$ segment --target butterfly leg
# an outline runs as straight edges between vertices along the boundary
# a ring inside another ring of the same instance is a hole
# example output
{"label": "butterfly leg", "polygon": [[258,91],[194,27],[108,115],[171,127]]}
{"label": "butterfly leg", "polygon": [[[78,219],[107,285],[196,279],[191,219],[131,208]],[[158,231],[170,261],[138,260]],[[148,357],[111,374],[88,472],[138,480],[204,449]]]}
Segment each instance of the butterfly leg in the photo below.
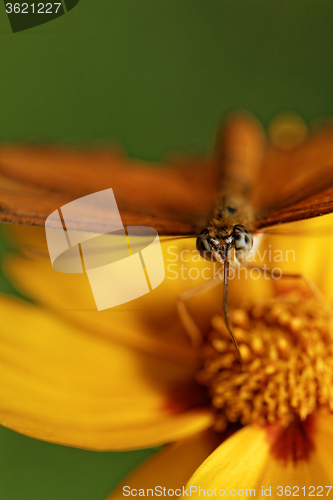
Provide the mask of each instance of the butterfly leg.
{"label": "butterfly leg", "polygon": [[244,267],[248,269],[255,269],[261,272],[266,273],[276,280],[284,278],[300,279],[305,283],[315,298],[324,308],[328,312],[332,315],[332,310],[319,289],[314,282],[303,273],[283,273],[280,269],[280,274],[278,278],[274,272],[274,268],[273,270],[265,266],[264,268],[257,266],[253,266],[249,264],[245,261],[240,264]]}
{"label": "butterfly leg", "polygon": [[213,279],[203,285],[187,291],[178,296],[176,304],[178,312],[181,322],[187,333],[194,347],[199,347],[202,343],[203,339],[203,335],[190,313],[185,301],[192,297],[197,295],[204,291],[215,288],[217,286],[222,284],[224,280],[218,279]]}

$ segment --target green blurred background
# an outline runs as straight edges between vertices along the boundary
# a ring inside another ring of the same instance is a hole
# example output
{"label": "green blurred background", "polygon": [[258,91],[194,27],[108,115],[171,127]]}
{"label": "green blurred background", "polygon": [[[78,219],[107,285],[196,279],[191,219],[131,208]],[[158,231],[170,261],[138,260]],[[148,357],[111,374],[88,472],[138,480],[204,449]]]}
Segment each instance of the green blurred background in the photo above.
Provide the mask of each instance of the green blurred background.
{"label": "green blurred background", "polygon": [[[297,111],[308,122],[320,117],[333,115],[333,3],[328,0],[147,0],[82,0],[70,13],[42,26],[14,34],[11,31],[4,4],[0,4],[0,141],[32,140],[87,144],[113,142],[121,146],[131,156],[149,160],[160,160],[173,151],[203,152],[212,146],[213,132],[221,114],[233,108],[243,108],[252,112],[266,125],[279,111]],[[97,453],[48,444],[19,435],[0,427],[0,500],[103,500],[107,494],[128,471],[154,451],[149,450],[127,453]],[[10,287],[3,278],[0,282],[0,290],[11,291]]]}

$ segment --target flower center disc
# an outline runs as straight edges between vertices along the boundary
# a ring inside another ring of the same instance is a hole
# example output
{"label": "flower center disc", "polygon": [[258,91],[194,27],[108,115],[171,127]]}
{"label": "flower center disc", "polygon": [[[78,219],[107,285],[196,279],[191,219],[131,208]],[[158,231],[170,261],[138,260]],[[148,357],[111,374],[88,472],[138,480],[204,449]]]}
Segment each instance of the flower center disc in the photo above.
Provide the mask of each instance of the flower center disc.
{"label": "flower center disc", "polygon": [[232,328],[248,371],[242,372],[222,316],[215,316],[212,320],[213,329],[210,333],[203,347],[203,366],[197,375],[198,382],[208,388],[215,416],[215,429],[219,431],[224,430],[228,422],[239,422],[244,425],[251,423],[265,424],[278,422],[286,426],[296,419],[304,420],[318,408],[324,406],[333,411],[333,324],[331,314],[315,299],[297,290],[262,304],[251,305],[231,311]]}

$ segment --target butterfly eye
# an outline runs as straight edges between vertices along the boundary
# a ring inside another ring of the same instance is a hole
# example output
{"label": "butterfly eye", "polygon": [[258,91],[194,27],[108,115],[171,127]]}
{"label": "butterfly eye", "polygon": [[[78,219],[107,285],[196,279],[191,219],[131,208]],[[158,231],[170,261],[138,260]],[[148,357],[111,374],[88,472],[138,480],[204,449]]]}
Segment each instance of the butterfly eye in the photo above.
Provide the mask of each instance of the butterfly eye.
{"label": "butterfly eye", "polygon": [[196,241],[196,246],[199,253],[202,258],[209,261],[214,261],[214,258],[211,249],[209,232],[206,228],[205,230],[201,232]]}
{"label": "butterfly eye", "polygon": [[240,261],[246,256],[251,249],[253,244],[253,238],[251,232],[244,226],[240,225],[236,225],[233,230],[233,234],[234,244],[236,252],[236,256]]}

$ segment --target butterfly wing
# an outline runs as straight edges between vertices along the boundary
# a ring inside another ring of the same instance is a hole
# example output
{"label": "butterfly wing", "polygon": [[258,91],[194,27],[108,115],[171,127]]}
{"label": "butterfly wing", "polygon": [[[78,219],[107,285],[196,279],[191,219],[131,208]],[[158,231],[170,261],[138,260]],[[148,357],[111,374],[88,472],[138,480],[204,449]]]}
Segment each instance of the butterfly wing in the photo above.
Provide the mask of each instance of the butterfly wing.
{"label": "butterfly wing", "polygon": [[257,210],[256,225],[257,229],[279,224],[315,217],[333,212],[333,126],[328,126],[313,133],[302,146],[292,151],[281,151],[270,144],[267,148],[264,158],[262,171],[254,193]]}
{"label": "butterfly wing", "polygon": [[[160,165],[130,159],[115,150],[105,149],[84,149],[78,150],[62,147],[1,145],[0,150],[0,221],[5,222],[43,226],[47,217],[54,211],[69,202],[89,194],[110,188],[113,190],[124,226],[149,226],[154,228],[162,235],[180,235],[195,234],[202,228],[201,224],[210,210],[218,190],[218,184],[214,162],[207,158],[197,159],[174,159],[170,164]],[[92,228],[87,221],[78,219],[76,229],[99,231],[98,220]],[[98,212],[99,219],[103,219],[103,212]]]}

